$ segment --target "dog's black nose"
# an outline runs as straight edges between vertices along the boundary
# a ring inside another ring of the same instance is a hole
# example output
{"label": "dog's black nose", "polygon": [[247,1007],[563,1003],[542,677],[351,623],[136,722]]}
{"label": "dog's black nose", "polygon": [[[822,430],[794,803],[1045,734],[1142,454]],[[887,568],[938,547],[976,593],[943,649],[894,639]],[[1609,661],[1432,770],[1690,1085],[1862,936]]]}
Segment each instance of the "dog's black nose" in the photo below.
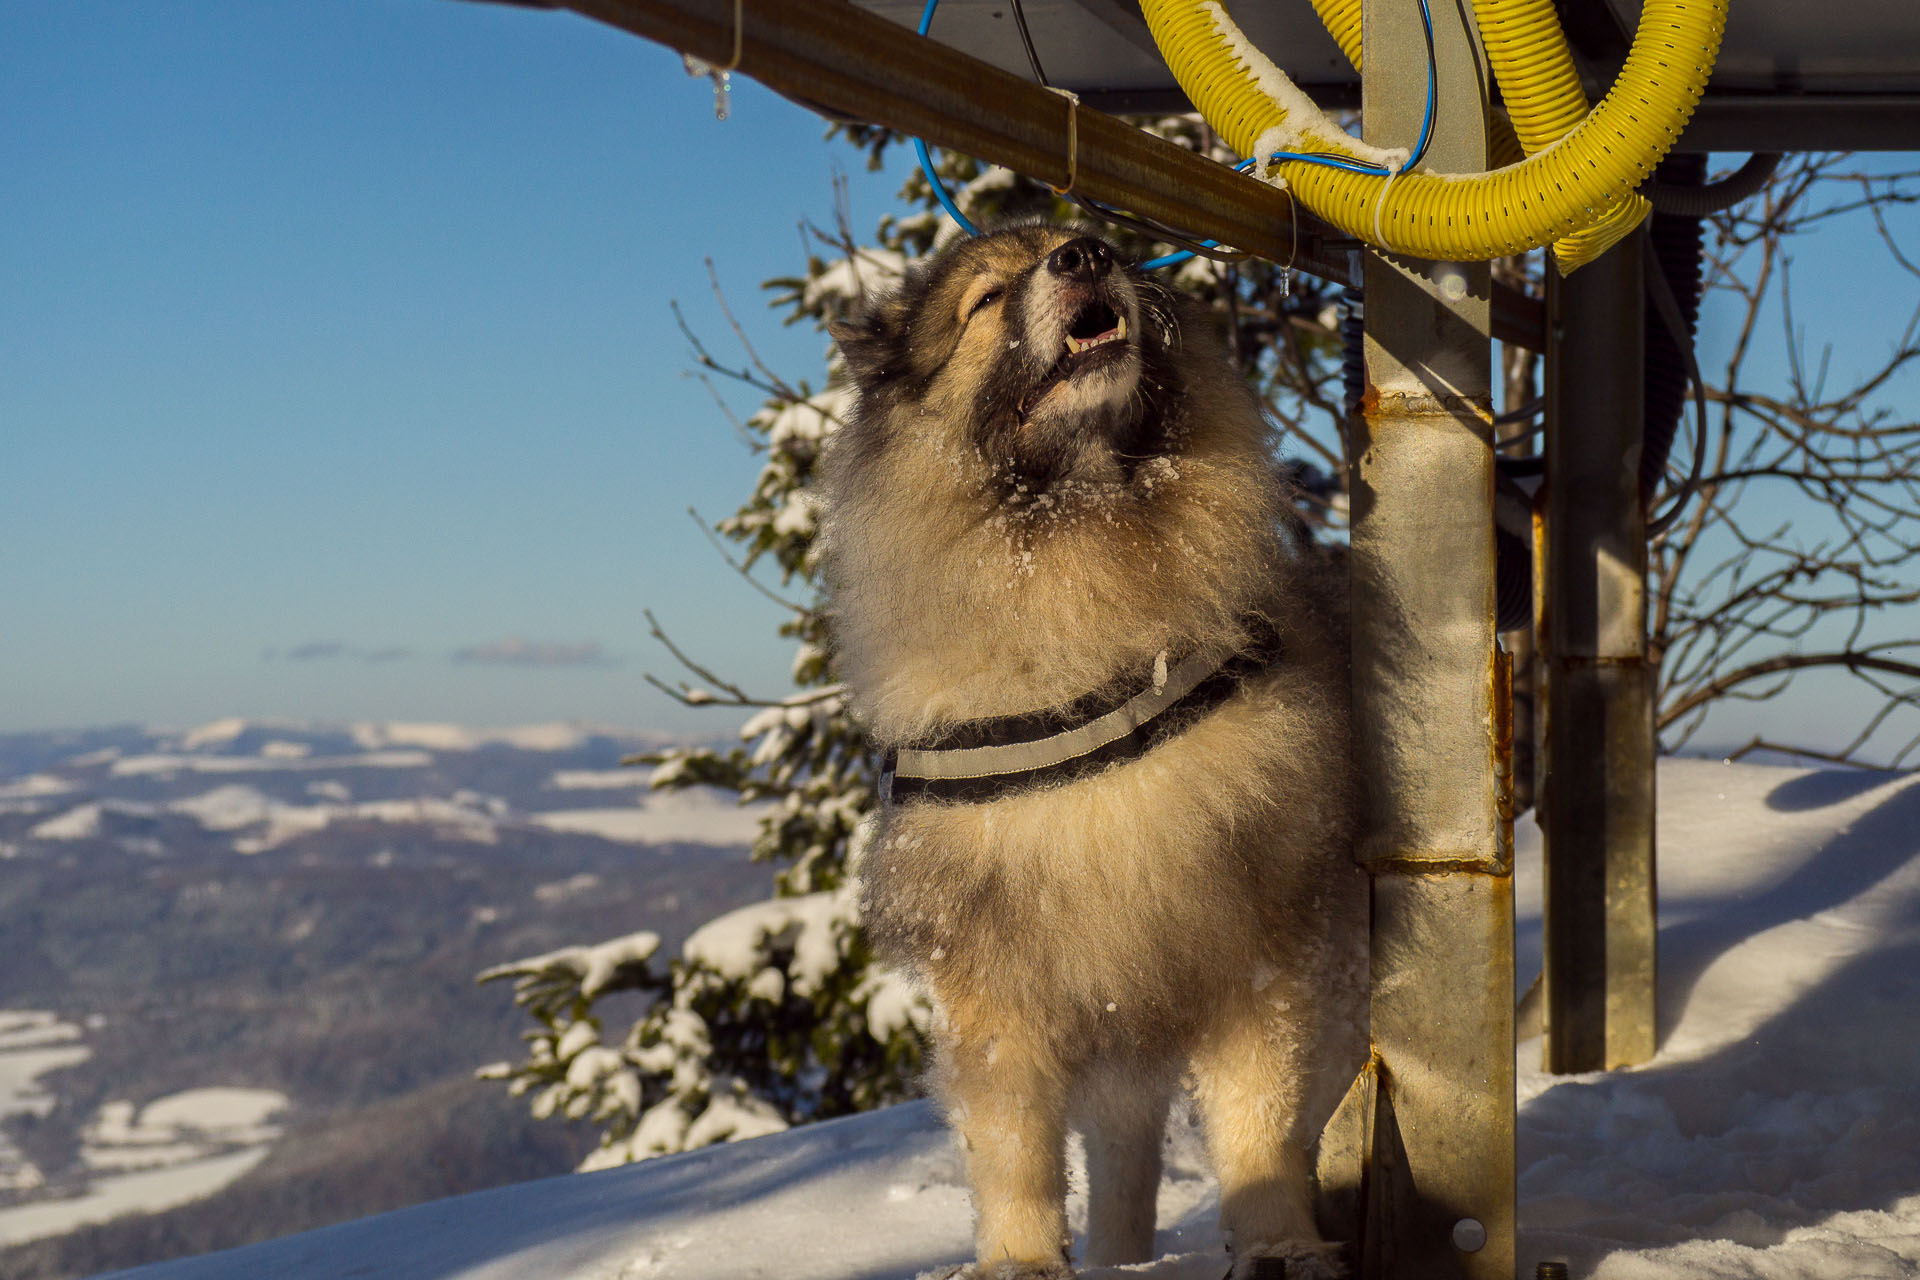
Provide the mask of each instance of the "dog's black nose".
{"label": "dog's black nose", "polygon": [[1112,250],[1101,240],[1090,235],[1072,240],[1056,249],[1045,261],[1049,273],[1068,279],[1091,282],[1099,280],[1107,274],[1113,263]]}

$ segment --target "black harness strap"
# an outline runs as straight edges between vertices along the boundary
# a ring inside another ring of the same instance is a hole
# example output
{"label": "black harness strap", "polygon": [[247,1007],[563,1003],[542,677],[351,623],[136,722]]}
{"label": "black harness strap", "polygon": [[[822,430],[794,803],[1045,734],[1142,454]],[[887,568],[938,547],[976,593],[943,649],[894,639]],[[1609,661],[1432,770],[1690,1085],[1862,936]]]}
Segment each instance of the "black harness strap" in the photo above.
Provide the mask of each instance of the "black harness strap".
{"label": "black harness strap", "polygon": [[1140,757],[1231,698],[1246,679],[1271,667],[1282,655],[1281,639],[1268,619],[1254,614],[1246,620],[1254,640],[1245,648],[1223,654],[1193,653],[1172,664],[1159,660],[1152,668],[1086,695],[1063,707],[962,723],[886,752],[879,786],[883,802],[895,805],[915,798],[981,804],[1037,787],[1067,783]]}

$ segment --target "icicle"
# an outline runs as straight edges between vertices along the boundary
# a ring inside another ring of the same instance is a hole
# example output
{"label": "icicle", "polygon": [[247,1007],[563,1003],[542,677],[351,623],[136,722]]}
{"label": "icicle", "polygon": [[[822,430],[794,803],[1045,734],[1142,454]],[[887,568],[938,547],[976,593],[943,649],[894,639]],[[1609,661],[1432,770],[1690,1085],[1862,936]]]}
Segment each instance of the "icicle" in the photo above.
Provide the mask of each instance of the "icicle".
{"label": "icicle", "polygon": [[714,87],[714,114],[716,120],[725,121],[730,116],[731,69],[716,66],[691,54],[684,54],[683,64],[689,77],[710,77]]}
{"label": "icicle", "polygon": [[683,54],[683,64],[688,74],[695,77],[706,76],[712,80],[714,88],[714,112],[716,120],[725,121],[730,116],[731,72],[740,65],[743,49],[744,0],[734,0],[732,20],[732,50],[730,59],[722,64],[712,63],[691,54]]}

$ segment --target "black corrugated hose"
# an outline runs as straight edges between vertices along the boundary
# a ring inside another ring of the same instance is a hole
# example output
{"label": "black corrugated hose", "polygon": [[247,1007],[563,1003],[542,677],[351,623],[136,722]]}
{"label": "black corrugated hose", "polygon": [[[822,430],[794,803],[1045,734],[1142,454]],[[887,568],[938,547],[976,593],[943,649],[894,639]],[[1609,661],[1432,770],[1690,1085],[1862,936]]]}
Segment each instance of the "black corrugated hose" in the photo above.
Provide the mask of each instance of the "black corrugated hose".
{"label": "black corrugated hose", "polygon": [[1784,157],[1778,153],[1755,152],[1734,173],[1710,185],[1701,185],[1699,180],[1674,182],[1662,177],[1660,170],[1637,190],[1658,212],[1695,217],[1705,217],[1733,206],[1763,189]]}
{"label": "black corrugated hose", "polygon": [[[1645,306],[1645,432],[1641,463],[1642,498],[1650,504],[1661,481],[1688,398],[1688,361],[1650,297]],[[1649,247],[1654,263],[1668,282],[1683,319],[1690,343],[1696,332],[1703,287],[1705,222],[1700,215],[1656,212],[1648,219]],[[1703,153],[1671,154],[1655,169],[1654,181],[1667,191],[1700,188],[1705,179],[1707,159]]]}

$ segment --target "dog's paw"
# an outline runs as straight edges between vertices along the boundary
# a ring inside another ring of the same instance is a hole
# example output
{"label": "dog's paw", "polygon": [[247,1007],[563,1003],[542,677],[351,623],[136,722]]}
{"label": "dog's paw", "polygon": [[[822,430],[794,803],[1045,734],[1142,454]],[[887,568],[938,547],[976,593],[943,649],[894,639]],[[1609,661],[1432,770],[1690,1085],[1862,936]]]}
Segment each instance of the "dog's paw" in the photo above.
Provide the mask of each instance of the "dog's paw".
{"label": "dog's paw", "polygon": [[1047,1263],[1019,1263],[1008,1261],[990,1265],[978,1264],[966,1273],[966,1280],[1075,1280],[1075,1273],[1069,1264],[1063,1261]]}
{"label": "dog's paw", "polygon": [[1318,1242],[1292,1241],[1259,1248],[1249,1256],[1236,1257],[1228,1280],[1346,1280],[1348,1273],[1340,1246]]}
{"label": "dog's paw", "polygon": [[991,1264],[977,1262],[925,1273],[917,1280],[1075,1280],[1075,1273],[1067,1262],[1023,1263],[1005,1261]]}

